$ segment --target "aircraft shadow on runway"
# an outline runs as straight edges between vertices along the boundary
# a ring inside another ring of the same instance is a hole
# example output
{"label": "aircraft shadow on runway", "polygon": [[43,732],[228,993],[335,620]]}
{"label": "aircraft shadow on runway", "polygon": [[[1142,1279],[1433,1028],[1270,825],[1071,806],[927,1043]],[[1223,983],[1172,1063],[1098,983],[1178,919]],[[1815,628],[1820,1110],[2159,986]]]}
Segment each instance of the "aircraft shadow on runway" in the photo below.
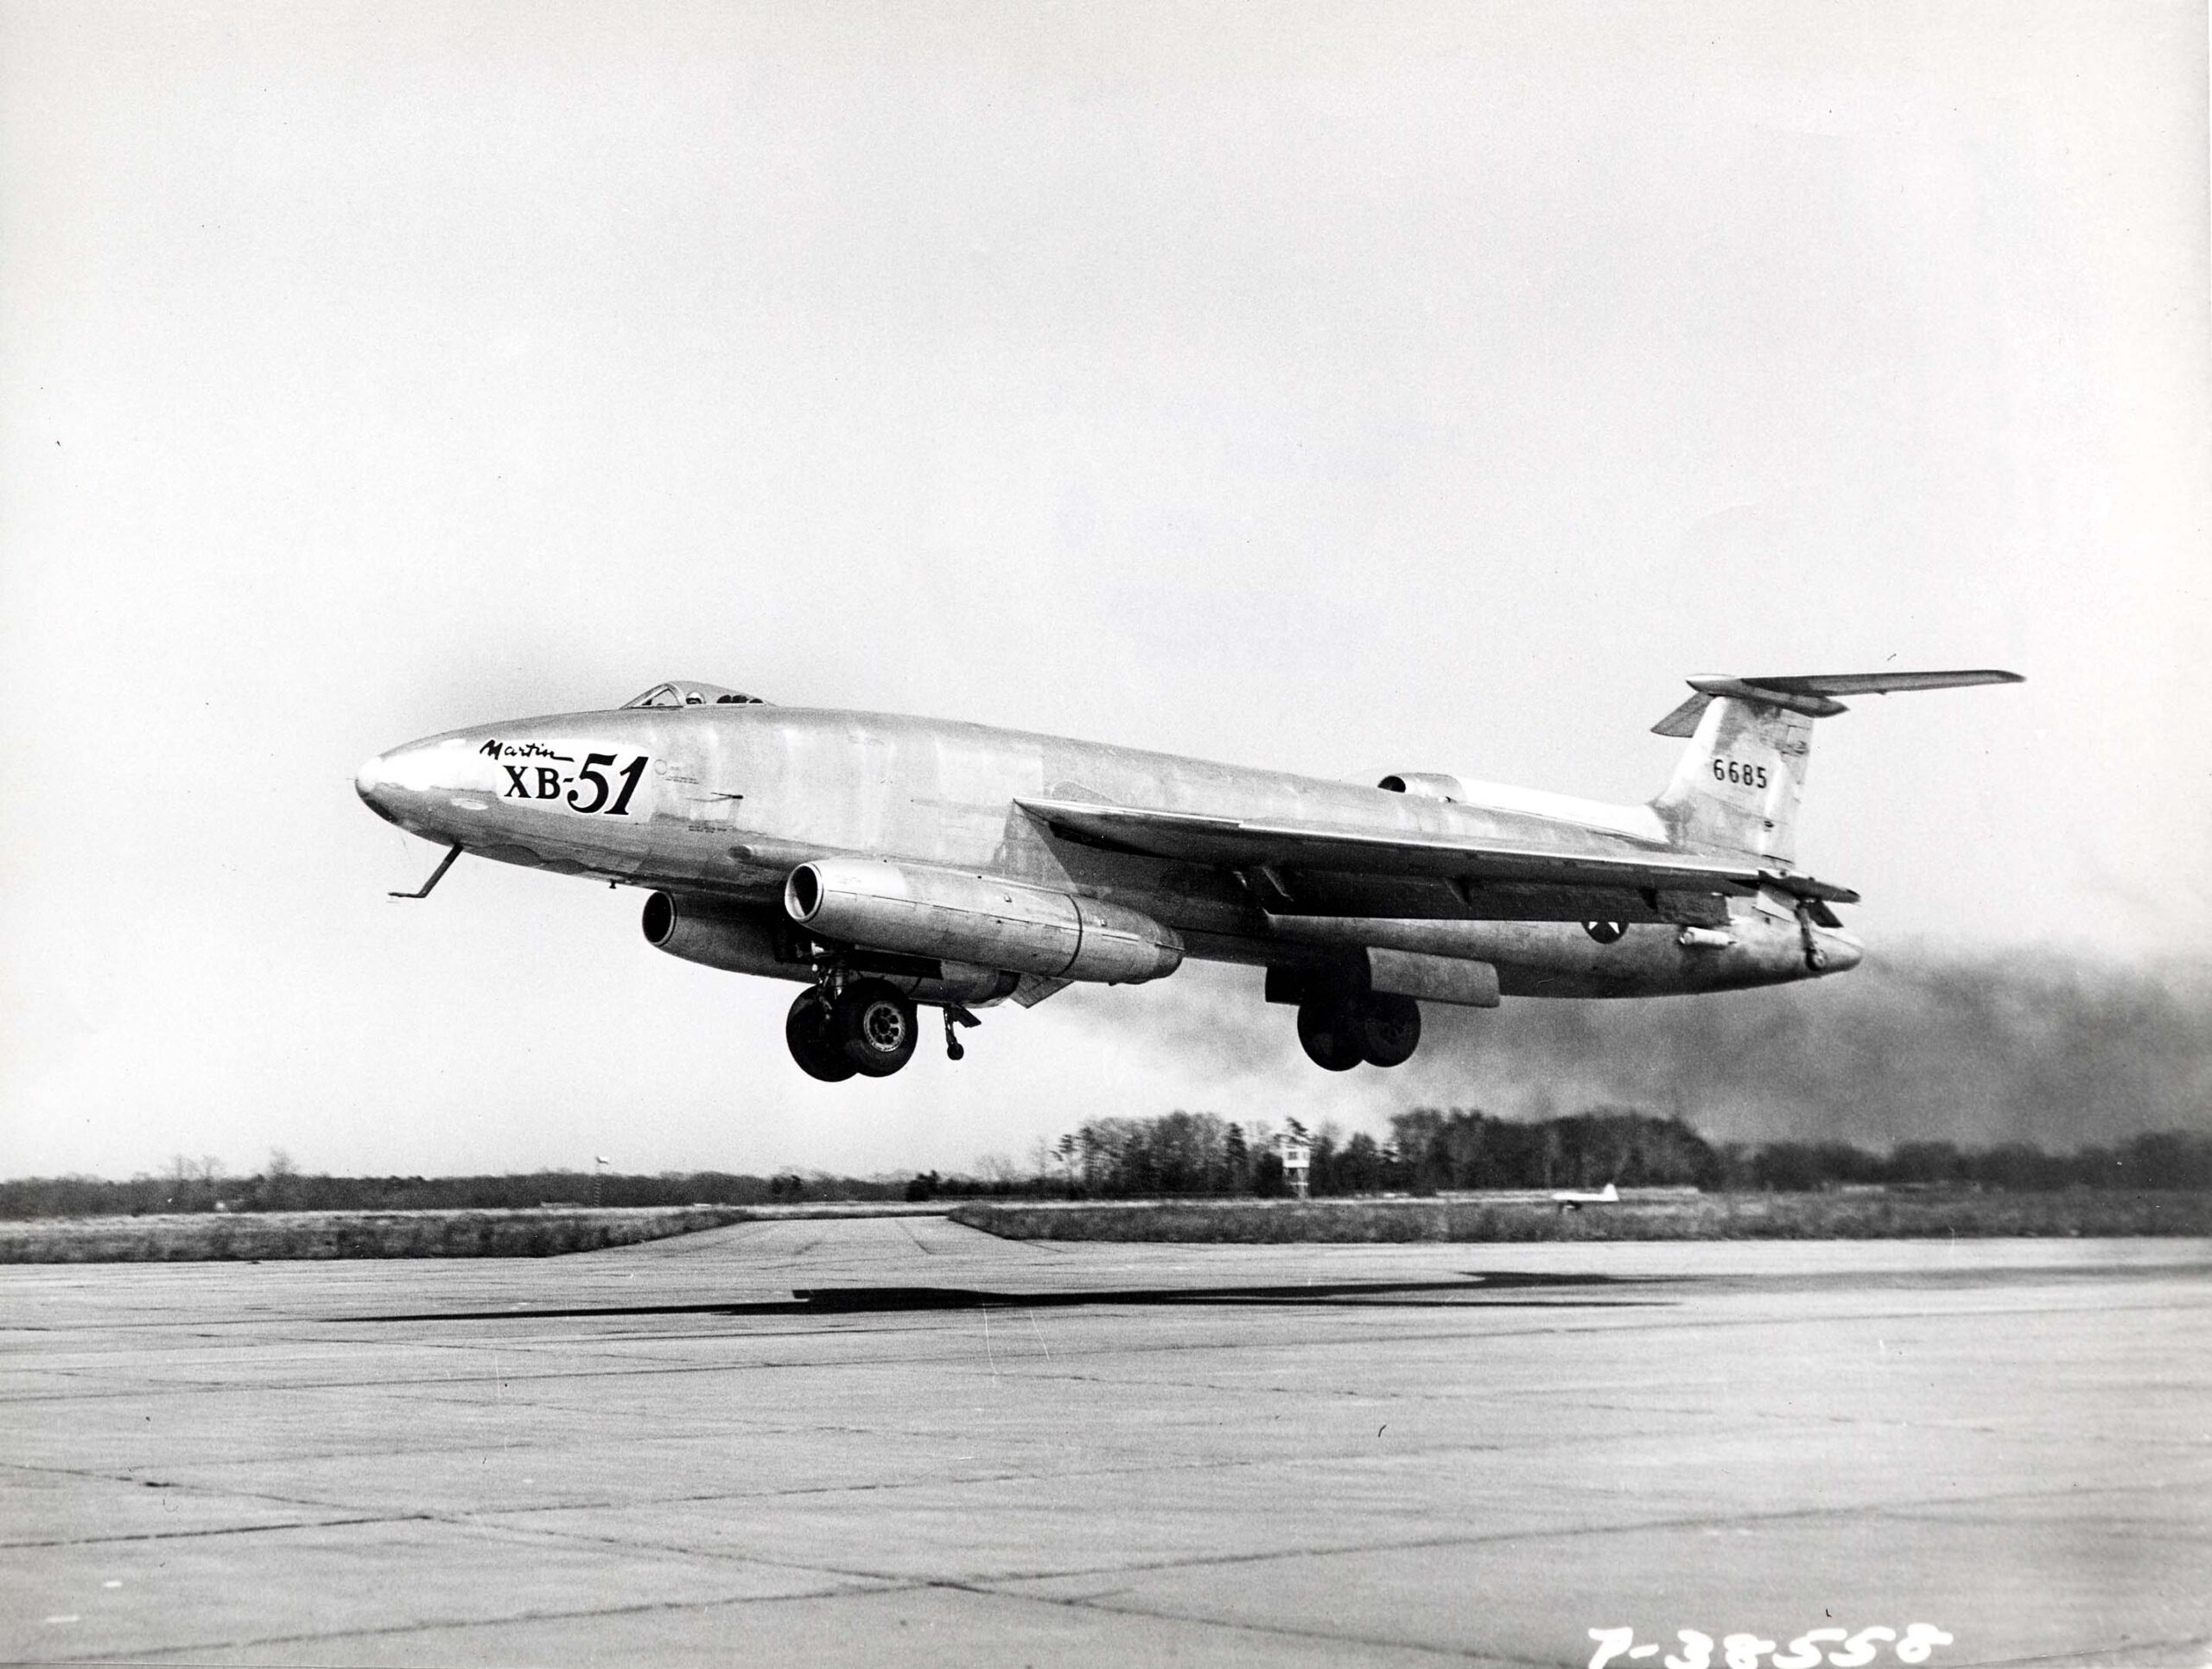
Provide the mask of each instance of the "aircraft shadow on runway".
{"label": "aircraft shadow on runway", "polygon": [[1158,1288],[1069,1289],[1027,1292],[922,1285],[797,1288],[788,1300],[446,1310],[331,1318],[345,1322],[416,1322],[695,1315],[784,1317],[833,1316],[988,1309],[1126,1307],[1454,1307],[1494,1300],[1516,1308],[1643,1308],[1669,1301],[1652,1297],[1528,1297],[1529,1290],[1651,1287],[1661,1284],[1646,1277],[1629,1282],[1602,1274],[1473,1271],[1457,1279],[1394,1282],[1352,1282]]}

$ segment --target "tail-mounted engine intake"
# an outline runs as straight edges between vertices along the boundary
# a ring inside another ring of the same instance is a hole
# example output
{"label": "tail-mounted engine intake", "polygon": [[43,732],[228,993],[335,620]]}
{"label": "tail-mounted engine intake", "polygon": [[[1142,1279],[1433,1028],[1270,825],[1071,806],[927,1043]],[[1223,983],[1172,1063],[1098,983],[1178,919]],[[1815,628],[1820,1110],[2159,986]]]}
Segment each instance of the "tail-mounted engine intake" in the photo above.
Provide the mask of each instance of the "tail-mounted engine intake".
{"label": "tail-mounted engine intake", "polygon": [[1049,889],[966,872],[841,858],[809,862],[792,870],[784,900],[790,919],[823,937],[912,955],[944,958],[1046,978],[1116,984],[1147,981],[1174,972],[1184,955],[1181,941],[1171,929],[1135,910]]}
{"label": "tail-mounted engine intake", "polygon": [[1455,775],[1433,773],[1399,773],[1382,777],[1376,786],[1385,791],[1450,803],[1463,803],[1471,798],[1463,780]]}

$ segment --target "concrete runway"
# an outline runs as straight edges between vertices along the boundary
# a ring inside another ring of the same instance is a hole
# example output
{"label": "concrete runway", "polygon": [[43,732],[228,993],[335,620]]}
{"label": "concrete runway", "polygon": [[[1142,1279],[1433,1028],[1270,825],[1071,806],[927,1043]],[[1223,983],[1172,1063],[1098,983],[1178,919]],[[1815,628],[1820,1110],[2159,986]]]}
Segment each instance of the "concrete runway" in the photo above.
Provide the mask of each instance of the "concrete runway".
{"label": "concrete runway", "polygon": [[1681,1654],[1681,1628],[1788,1642],[1809,1628],[1934,1624],[1954,1636],[1929,1663],[2207,1664],[2212,1653],[2212,1243],[2173,1241],[1242,1248],[1023,1246],[912,1217],[754,1224],[652,1245],[548,1261],[10,1268],[0,1275],[0,1658],[338,1664],[1476,1663],[1586,1665],[1604,1627]]}

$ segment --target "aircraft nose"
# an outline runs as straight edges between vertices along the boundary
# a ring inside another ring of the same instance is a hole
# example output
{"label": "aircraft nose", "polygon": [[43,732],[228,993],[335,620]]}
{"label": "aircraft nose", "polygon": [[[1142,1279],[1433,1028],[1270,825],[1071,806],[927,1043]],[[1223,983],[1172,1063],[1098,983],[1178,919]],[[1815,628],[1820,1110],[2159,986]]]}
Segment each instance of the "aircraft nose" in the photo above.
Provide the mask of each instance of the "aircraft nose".
{"label": "aircraft nose", "polygon": [[355,775],[355,788],[361,799],[382,818],[412,827],[410,819],[423,812],[423,798],[440,785],[443,756],[432,744],[411,743],[372,757],[360,766]]}
{"label": "aircraft nose", "polygon": [[357,794],[371,810],[387,820],[393,820],[396,809],[391,793],[392,774],[388,755],[378,755],[365,761],[357,771],[354,780]]}
{"label": "aircraft nose", "polygon": [[365,761],[357,770],[354,780],[357,794],[373,808],[377,804],[377,796],[385,780],[385,757],[379,754]]}

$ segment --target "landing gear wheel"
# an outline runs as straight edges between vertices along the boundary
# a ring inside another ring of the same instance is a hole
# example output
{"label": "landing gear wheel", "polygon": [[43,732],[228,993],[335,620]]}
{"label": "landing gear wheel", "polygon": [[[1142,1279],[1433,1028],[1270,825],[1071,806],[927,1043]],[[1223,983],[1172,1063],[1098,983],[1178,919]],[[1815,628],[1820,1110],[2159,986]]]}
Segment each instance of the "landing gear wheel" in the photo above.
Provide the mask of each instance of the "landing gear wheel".
{"label": "landing gear wheel", "polygon": [[830,1029],[844,1060],[855,1072],[871,1077],[887,1077],[902,1068],[913,1054],[919,1034],[915,1006],[897,989],[881,979],[864,978],[848,984],[833,1003]]}
{"label": "landing gear wheel", "polygon": [[1325,1069],[1336,1072],[1347,1071],[1363,1061],[1362,1026],[1351,1003],[1342,999],[1310,1001],[1300,1006],[1296,1023],[1300,1042],[1310,1059]]}
{"label": "landing gear wheel", "polygon": [[1421,1018],[1418,1002],[1408,997],[1371,992],[1358,1003],[1355,1029],[1362,1057],[1368,1064],[1386,1068],[1402,1065],[1415,1053],[1421,1034]]}
{"label": "landing gear wheel", "polygon": [[830,1013],[828,1003],[819,992],[810,990],[802,992],[790,1008],[785,1024],[786,1042],[794,1061],[810,1076],[825,1082],[842,1081],[853,1076],[856,1069],[846,1057],[830,1032]]}

